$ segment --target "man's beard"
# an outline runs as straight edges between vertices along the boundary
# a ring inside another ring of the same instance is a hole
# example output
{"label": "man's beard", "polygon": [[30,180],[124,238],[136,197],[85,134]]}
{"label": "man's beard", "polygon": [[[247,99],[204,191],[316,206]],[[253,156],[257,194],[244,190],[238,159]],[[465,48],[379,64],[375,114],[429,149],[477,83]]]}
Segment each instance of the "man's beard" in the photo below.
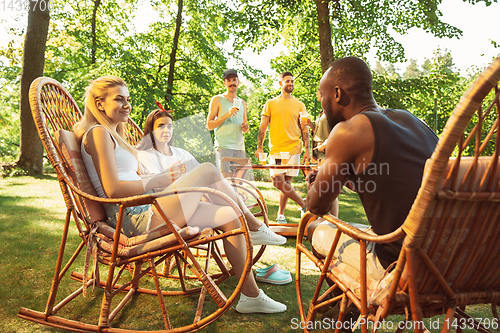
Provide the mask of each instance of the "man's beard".
{"label": "man's beard", "polygon": [[324,110],[327,120],[330,131],[341,121],[340,119],[336,119],[331,112],[331,110],[327,111],[328,110]]}
{"label": "man's beard", "polygon": [[290,86],[286,86],[285,88],[284,86],[284,91],[288,93],[292,93],[294,88]]}

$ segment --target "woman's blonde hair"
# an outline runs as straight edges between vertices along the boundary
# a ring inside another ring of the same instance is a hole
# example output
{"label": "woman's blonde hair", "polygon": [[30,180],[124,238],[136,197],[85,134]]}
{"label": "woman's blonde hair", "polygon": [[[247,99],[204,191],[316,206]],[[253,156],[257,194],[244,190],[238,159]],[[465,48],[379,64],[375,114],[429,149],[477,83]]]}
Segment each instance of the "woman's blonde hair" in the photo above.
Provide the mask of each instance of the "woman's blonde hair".
{"label": "woman's blonde hair", "polygon": [[112,127],[108,118],[105,113],[98,110],[96,103],[97,100],[102,100],[106,98],[109,89],[118,86],[128,87],[127,86],[123,79],[115,76],[104,76],[92,81],[86,89],[84,105],[85,103],[85,112],[81,120],[73,126],[73,130],[78,140],[81,141],[85,133],[94,125],[101,125],[111,132],[111,133],[116,140],[119,146],[130,152],[135,156],[137,155],[136,149],[127,142],[125,135],[125,123],[119,123],[115,131]]}

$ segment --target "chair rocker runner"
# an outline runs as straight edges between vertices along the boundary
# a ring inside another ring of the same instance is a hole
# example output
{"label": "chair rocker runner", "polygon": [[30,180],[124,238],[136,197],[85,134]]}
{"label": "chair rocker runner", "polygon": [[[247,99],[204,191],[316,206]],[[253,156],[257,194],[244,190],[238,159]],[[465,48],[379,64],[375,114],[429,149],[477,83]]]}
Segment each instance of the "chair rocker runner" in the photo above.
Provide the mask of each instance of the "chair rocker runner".
{"label": "chair rocker runner", "polygon": [[[90,182],[74,135],[71,131],[72,125],[82,117],[74,100],[58,82],[49,78],[38,78],[32,83],[30,91],[30,102],[34,120],[48,157],[56,172],[67,209],[55,272],[46,307],[44,312],[21,308],[18,317],[49,326],[82,332],[121,332],[142,330],[126,322],[121,317],[116,328],[113,321],[123,308],[130,312],[141,310],[140,302],[152,302],[150,297],[133,297],[135,293],[156,295],[161,313],[146,331],[179,332],[195,331],[213,322],[227,311],[238,297],[251,269],[253,250],[246,221],[238,206],[222,192],[209,188],[187,188],[153,194],[116,199],[98,197]],[[210,196],[218,196],[232,208],[239,217],[241,228],[222,233],[190,227],[178,228],[156,202],[159,197],[193,192],[204,193]],[[234,290],[223,292],[218,286],[233,274],[224,260],[216,241],[238,234],[244,234],[247,252],[243,273]],[[125,207],[154,204],[166,223],[144,235],[127,237],[120,233]],[[93,310],[96,317],[85,322],[62,318],[66,316],[89,319],[86,315],[94,301],[89,299],[84,312],[80,314],[82,307],[73,305],[79,295],[85,295],[87,288],[93,285],[104,290],[100,309]],[[168,296],[201,294],[192,311],[185,311],[173,318],[169,316],[167,309],[177,305],[169,305]],[[75,222],[81,241],[68,261],[64,263],[65,252],[69,246],[68,237],[71,220]],[[117,204],[120,206],[116,230],[107,224],[103,205]],[[84,274],[68,272],[86,247],[86,254]],[[67,275],[83,284],[63,299],[59,296],[70,283]],[[160,263],[175,260],[177,270],[176,279],[165,279],[173,276],[168,269],[158,270]],[[128,140],[137,140],[140,129],[130,120]],[[200,249],[206,252],[203,258],[196,258],[191,249]],[[107,269],[107,275],[100,276],[100,267]],[[92,272],[88,273],[91,259],[95,262]],[[135,304],[129,304],[133,298]]]}
{"label": "chair rocker runner", "polygon": [[[296,253],[297,257],[296,281],[298,302],[302,321],[306,323],[314,321],[318,310],[335,302],[340,301],[339,324],[344,320],[348,303],[354,304],[361,313],[358,323],[363,332],[368,332],[370,320],[373,331],[382,326],[381,321],[393,314],[404,314],[415,332],[426,331],[421,318],[430,318],[439,314],[446,314],[445,320],[441,320],[443,333],[458,328],[452,323],[467,323],[466,328],[486,332],[495,327],[485,322],[481,323],[466,313],[466,306],[476,304],[492,304],[493,322],[499,320],[495,305],[500,301],[500,199],[500,124],[499,120],[500,106],[500,56],[479,76],[457,105],[449,119],[433,154],[426,164],[420,190],[403,225],[393,233],[379,236],[368,234],[332,216],[323,216],[336,226],[338,230],[327,258],[319,259],[304,246],[303,237],[307,224],[316,216],[308,212],[303,218],[298,232]],[[399,258],[387,271],[385,276],[379,281],[371,281],[366,275],[366,242],[388,243],[403,238],[404,242]],[[360,242],[361,271],[356,275],[341,266],[333,255],[342,232]],[[304,307],[303,286],[301,279],[302,260],[304,256],[313,262],[322,272],[307,312]],[[333,282],[333,286],[325,286],[326,277]]]}

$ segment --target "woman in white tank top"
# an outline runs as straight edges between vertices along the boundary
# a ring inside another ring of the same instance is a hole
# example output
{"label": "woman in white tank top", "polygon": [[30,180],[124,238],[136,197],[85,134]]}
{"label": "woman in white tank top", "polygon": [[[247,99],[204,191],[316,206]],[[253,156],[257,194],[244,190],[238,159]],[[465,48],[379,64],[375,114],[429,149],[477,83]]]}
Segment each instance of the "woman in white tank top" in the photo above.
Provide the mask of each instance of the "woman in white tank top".
{"label": "woman in white tank top", "polygon": [[[94,186],[101,196],[116,198],[140,195],[158,189],[171,189],[197,186],[208,186],[223,191],[240,206],[247,220],[254,239],[260,237],[263,245],[282,241],[264,225],[255,219],[214,165],[207,163],[203,163],[181,177],[180,168],[170,168],[158,174],[143,176],[136,175],[138,165],[135,148],[128,144],[124,135],[124,125],[128,119],[131,109],[129,91],[124,81],[118,77],[106,76],[93,81],[87,89],[85,100],[85,114],[81,121],[75,125],[74,130],[77,137],[81,142],[84,161]],[[163,197],[157,200],[170,219],[180,227],[187,225],[203,227],[207,226],[227,231],[240,227],[238,218],[233,210],[228,205],[201,202],[202,193]],[[236,307],[237,312],[248,313],[258,312],[267,313],[286,312],[286,306],[269,298],[258,287],[251,273],[242,289],[242,295]],[[127,218],[123,220],[124,227],[122,231],[134,235],[146,232],[165,222],[149,205],[127,208]],[[243,234],[224,239],[225,252],[237,275],[241,275],[246,257],[246,247]],[[112,223],[114,212],[107,210],[109,219]]]}

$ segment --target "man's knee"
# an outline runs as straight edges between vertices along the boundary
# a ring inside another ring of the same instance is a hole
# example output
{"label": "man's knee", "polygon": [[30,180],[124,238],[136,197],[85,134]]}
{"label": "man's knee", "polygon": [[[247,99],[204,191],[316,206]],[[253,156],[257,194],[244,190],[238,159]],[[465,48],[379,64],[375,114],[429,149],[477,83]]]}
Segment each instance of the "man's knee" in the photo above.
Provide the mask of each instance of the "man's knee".
{"label": "man's knee", "polygon": [[274,187],[275,187],[280,190],[282,190],[285,183],[285,178],[284,176],[279,174],[280,175],[276,175],[272,178]]}

